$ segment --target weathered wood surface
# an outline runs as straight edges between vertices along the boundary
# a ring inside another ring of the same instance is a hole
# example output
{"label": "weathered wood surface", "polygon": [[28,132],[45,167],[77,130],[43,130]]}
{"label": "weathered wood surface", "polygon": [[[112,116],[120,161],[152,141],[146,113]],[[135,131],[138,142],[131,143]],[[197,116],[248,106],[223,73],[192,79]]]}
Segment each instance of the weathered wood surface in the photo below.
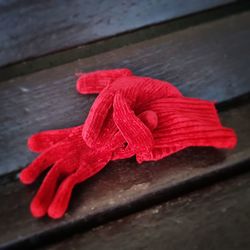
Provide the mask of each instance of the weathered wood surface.
{"label": "weathered wood surface", "polygon": [[236,2],[236,0],[191,0],[187,1],[183,0],[164,0],[154,1],[150,0],[142,1],[116,1],[112,0],[104,1],[100,0],[90,1],[73,0],[73,1],[62,0],[50,1],[24,1],[16,0],[12,1],[4,0],[0,2],[0,66],[12,63],[29,58],[40,56],[49,53],[81,45],[113,35],[171,19],[229,3]]}
{"label": "weathered wood surface", "polygon": [[46,69],[72,62],[82,58],[86,58],[92,56],[119,48],[133,44],[178,31],[185,29],[192,26],[213,21],[250,10],[250,2],[246,0],[242,0],[242,1],[224,5],[207,11],[203,11],[193,14],[157,24],[155,25],[150,25],[143,28],[132,30],[129,32],[124,32],[118,35],[106,37],[107,38],[84,44],[80,46],[73,47],[69,49],[61,50],[57,52],[48,54],[2,67],[0,67],[0,82],[1,82],[20,76],[29,74]]}
{"label": "weathered wood surface", "polygon": [[96,228],[85,234],[79,234],[59,243],[45,248],[52,250],[66,249],[105,250],[113,249],[132,250],[140,249],[149,250],[160,250],[164,249],[173,250],[184,250],[182,249],[195,250],[199,249],[208,250],[250,250],[250,240],[249,236],[250,228],[250,175],[246,174],[233,180],[227,181],[180,198],[174,201],[165,203],[147,210]]}
{"label": "weathered wood surface", "polygon": [[[130,67],[135,73],[172,81],[185,95],[215,100],[222,102],[228,101],[249,91],[250,72],[248,68],[250,64],[250,32],[249,27],[250,11],[205,24],[199,25],[154,39],[81,60],[65,65],[0,83],[0,175],[23,167],[33,159],[34,155],[28,152],[25,145],[27,136],[39,130],[61,128],[78,124],[84,120],[94,97],[77,95],[74,88],[74,73],[81,71],[88,71],[105,68]],[[223,124],[235,129],[239,138],[239,143],[236,149],[232,151],[217,150],[210,148],[201,148],[187,149],[159,162],[153,163],[148,163],[138,166],[133,159],[122,161],[112,162],[100,174],[76,188],[70,209],[63,220],[51,221],[47,219],[39,220],[33,219],[29,213],[28,208],[31,198],[35,192],[35,187],[25,187],[20,184],[14,174],[0,177],[0,198],[4,205],[0,207],[0,248],[6,247],[11,249],[15,246],[26,250],[28,246],[37,246],[60,237],[60,239],[69,234],[141,209],[151,205],[171,198],[199,186],[231,173],[244,170],[249,163],[250,147],[249,139],[250,133],[249,122],[250,101],[248,100],[234,107],[231,103],[225,110],[220,112]],[[82,241],[75,245],[80,248]],[[69,248],[71,243],[67,241]],[[84,237],[83,242],[88,240]]]}
{"label": "weathered wood surface", "polygon": [[75,73],[81,71],[88,71],[105,68],[130,67],[136,74],[150,76],[156,78],[168,80],[177,86],[185,95],[220,101],[225,101],[249,91],[250,73],[249,69],[250,61],[250,32],[249,28],[250,12],[246,12],[209,23],[196,26],[158,38],[150,40],[61,66],[0,83],[0,175],[24,167],[35,157],[26,149],[26,140],[29,135],[41,130],[61,128],[79,124],[84,120],[94,97],[78,95],[75,90]]}
{"label": "weathered wood surface", "polygon": [[19,244],[20,248],[25,249],[31,244],[40,245],[49,240],[54,240],[58,237],[61,239],[74,231],[82,230],[96,224],[101,223],[112,218],[136,211],[150,205],[169,199],[219,178],[221,178],[228,173],[234,173],[238,171],[242,171],[249,167],[250,147],[249,139],[250,135],[250,130],[249,126],[250,120],[249,112],[250,108],[249,100],[247,104],[242,104],[220,113],[223,124],[234,128],[238,136],[239,143],[236,149],[231,151],[226,151],[209,148],[193,148],[187,149],[160,161],[145,163],[139,166],[135,163],[134,159],[128,160],[111,162],[104,170],[90,180],[78,186],[74,193],[69,211],[62,220],[54,221],[46,219],[38,220],[32,218],[28,210],[28,207],[36,188],[33,186],[29,188],[22,185],[14,178],[8,180],[8,176],[0,178],[0,199],[5,205],[0,207],[0,247],[7,247],[11,248]]}

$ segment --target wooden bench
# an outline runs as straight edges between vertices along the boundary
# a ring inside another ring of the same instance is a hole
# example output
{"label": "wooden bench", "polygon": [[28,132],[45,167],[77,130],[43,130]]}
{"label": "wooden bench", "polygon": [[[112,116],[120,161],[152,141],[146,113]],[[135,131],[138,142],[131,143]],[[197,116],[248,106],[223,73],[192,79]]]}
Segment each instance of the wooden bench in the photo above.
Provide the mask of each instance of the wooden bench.
{"label": "wooden bench", "polygon": [[[250,180],[248,172],[250,152],[250,103],[249,99],[250,63],[250,4],[246,1],[213,0],[209,1],[167,1],[143,1],[143,5],[129,1],[118,7],[109,0],[102,5],[97,1],[93,1],[87,5],[80,1],[72,1],[73,8],[63,1],[45,4],[41,1],[31,4],[21,2],[0,4],[0,29],[6,32],[0,38],[0,120],[0,199],[2,203],[0,210],[0,249],[6,249],[39,247],[54,249],[182,249],[184,245],[188,249],[250,249],[250,241],[246,235],[250,230],[248,205],[250,201],[249,196]],[[112,162],[101,172],[75,189],[69,211],[62,220],[34,219],[29,212],[29,204],[40,183],[28,187],[23,186],[18,180],[18,171],[33,160],[35,155],[28,151],[26,145],[27,137],[33,133],[44,130],[68,127],[82,123],[95,97],[78,95],[75,90],[75,72],[109,69],[127,66],[137,74],[170,81],[175,85],[187,96],[219,101],[217,106],[223,124],[236,130],[239,142],[236,149],[231,151],[218,150],[211,148],[189,148],[160,161],[145,163],[139,166],[134,159]],[[122,12],[130,16],[127,20],[121,19]],[[27,20],[18,26],[23,14]]]}

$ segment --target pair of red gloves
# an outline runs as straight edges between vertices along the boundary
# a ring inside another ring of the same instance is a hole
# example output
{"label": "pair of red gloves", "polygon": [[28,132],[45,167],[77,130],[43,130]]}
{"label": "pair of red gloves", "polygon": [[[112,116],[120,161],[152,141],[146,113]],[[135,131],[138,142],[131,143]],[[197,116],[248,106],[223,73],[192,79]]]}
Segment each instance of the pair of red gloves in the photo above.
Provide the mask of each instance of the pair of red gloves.
{"label": "pair of red gloves", "polygon": [[31,211],[34,217],[41,217],[47,214],[54,219],[62,217],[68,206],[72,191],[75,185],[94,175],[107,165],[110,160],[129,158],[135,155],[138,163],[145,161],[155,161],[188,147],[193,146],[211,146],[219,148],[233,148],[236,144],[236,136],[233,130],[222,126],[213,103],[208,101],[185,97],[170,83],[146,77],[137,77],[128,69],[109,70],[97,71],[80,75],[77,81],[77,91],[82,94],[99,94],[91,108],[87,118],[84,124],[76,127],[57,130],[44,131],[31,136],[28,141],[28,145],[31,150],[40,154],[28,167],[21,172],[20,179],[24,184],[30,184],[46,169],[51,167],[40,187],[31,204]]}

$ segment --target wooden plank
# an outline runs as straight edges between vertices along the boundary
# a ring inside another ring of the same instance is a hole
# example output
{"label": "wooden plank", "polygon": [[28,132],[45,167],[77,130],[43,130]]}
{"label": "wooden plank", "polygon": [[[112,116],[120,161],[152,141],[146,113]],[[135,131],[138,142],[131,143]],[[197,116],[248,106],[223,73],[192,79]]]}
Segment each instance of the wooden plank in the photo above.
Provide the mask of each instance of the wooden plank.
{"label": "wooden plank", "polygon": [[240,14],[166,35],[161,37],[122,48],[68,64],[4,82],[0,83],[0,175],[24,167],[35,157],[26,149],[26,140],[29,135],[41,130],[61,128],[79,124],[84,120],[94,97],[78,95],[75,90],[75,81],[74,72],[87,71],[105,68],[129,67],[137,74],[168,80],[177,86],[185,95],[220,101],[225,101],[249,91],[250,73],[249,69],[250,61],[250,32],[249,28],[250,12]]}
{"label": "wooden plank", "polygon": [[180,198],[172,202],[168,202],[152,208],[143,212],[138,213],[100,227],[96,228],[85,234],[80,234],[46,248],[52,250],[69,249],[82,249],[101,250],[117,249],[130,250],[143,249],[147,250],[152,249],[159,250],[157,249],[181,250],[185,245],[185,249],[194,250],[200,249],[207,250],[246,250],[250,249],[250,241],[249,237],[250,227],[250,173],[236,179],[224,182],[211,187]]}
{"label": "wooden plank", "polygon": [[194,14],[153,25],[123,33],[115,36],[111,36],[104,39],[88,43],[83,45],[49,54],[6,66],[0,68],[0,82],[8,80],[16,77],[33,73],[42,70],[54,67],[75,61],[81,58],[84,58],[92,56],[112,50],[157,37],[162,36],[177,31],[185,29],[192,26],[220,19],[246,11],[250,9],[250,1],[240,1],[217,8],[213,8],[212,10],[204,11]]}
{"label": "wooden plank", "polygon": [[116,1],[112,0],[106,1],[97,0],[93,1],[83,1],[79,0],[67,1],[21,1],[1,1],[0,6],[0,29],[1,33],[0,40],[0,66],[62,50],[81,45],[111,36],[168,20],[178,17],[237,1],[235,0],[207,0],[203,1],[197,0],[192,0],[188,1],[182,0],[166,0],[153,1],[149,0],[143,1]]}
{"label": "wooden plank", "polygon": [[237,107],[224,111],[220,114],[223,124],[234,128],[238,136],[239,143],[235,150],[228,151],[218,150],[211,148],[193,148],[187,149],[167,158],[157,162],[149,162],[138,166],[133,159],[129,160],[111,162],[104,170],[90,180],[78,186],[74,193],[69,211],[63,219],[56,221],[45,219],[41,220],[37,220],[31,217],[28,208],[31,198],[35,192],[36,187],[26,187],[20,184],[16,178],[9,179],[7,176],[0,178],[0,199],[5,205],[0,207],[0,248],[8,248],[12,249],[15,246],[25,249],[30,246],[39,245],[57,238],[62,239],[67,235],[72,233],[78,230],[82,230],[97,224],[134,212],[151,205],[174,197],[211,182],[228,174],[233,174],[249,168],[250,144],[249,145],[250,129],[249,127],[250,119],[249,113],[250,107],[249,99],[247,104],[242,104]]}

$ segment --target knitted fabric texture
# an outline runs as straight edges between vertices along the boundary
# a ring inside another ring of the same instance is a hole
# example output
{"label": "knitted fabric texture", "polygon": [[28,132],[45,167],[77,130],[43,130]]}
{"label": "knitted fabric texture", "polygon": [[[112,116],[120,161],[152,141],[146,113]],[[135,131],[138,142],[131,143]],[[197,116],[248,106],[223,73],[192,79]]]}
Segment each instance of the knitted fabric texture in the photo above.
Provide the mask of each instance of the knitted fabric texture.
{"label": "knitted fabric texture", "polygon": [[24,184],[31,184],[45,169],[50,168],[30,206],[33,217],[41,217],[47,214],[52,218],[61,218],[67,209],[73,188],[78,184],[94,175],[107,165],[110,160],[123,159],[135,156],[138,163],[145,161],[155,161],[191,146],[210,146],[218,148],[232,148],[236,145],[237,139],[233,130],[222,126],[213,102],[192,98],[184,97],[177,88],[167,82],[145,77],[137,77],[128,69],[113,69],[80,74],[77,83],[77,91],[82,94],[99,94],[92,106],[84,124],[76,127],[41,132],[30,137],[28,141],[28,146],[31,150],[40,154],[28,167],[21,172],[20,179]]}

